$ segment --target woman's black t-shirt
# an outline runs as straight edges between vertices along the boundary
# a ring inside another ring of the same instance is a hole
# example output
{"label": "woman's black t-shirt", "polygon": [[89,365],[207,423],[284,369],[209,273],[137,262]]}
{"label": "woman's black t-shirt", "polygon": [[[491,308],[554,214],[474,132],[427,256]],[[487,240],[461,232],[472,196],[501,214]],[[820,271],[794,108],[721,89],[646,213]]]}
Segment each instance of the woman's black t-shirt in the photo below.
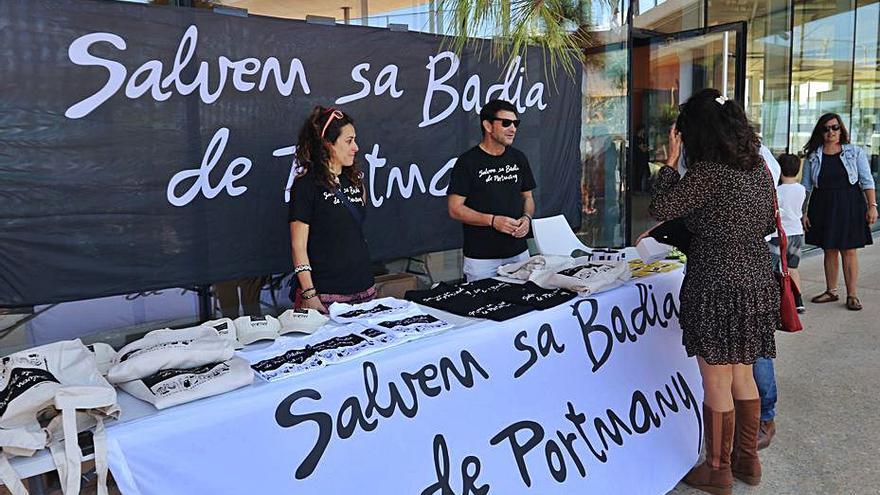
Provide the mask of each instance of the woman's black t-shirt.
{"label": "woman's black t-shirt", "polygon": [[[289,213],[289,222],[300,221],[309,225],[307,249],[313,283],[319,294],[354,294],[368,289],[375,283],[370,268],[370,256],[362,230],[341,200],[326,186],[316,181],[313,174],[308,173],[295,179],[291,192],[291,201]],[[347,177],[341,174],[339,187],[353,205],[365,216],[366,212],[363,189],[354,185]]]}

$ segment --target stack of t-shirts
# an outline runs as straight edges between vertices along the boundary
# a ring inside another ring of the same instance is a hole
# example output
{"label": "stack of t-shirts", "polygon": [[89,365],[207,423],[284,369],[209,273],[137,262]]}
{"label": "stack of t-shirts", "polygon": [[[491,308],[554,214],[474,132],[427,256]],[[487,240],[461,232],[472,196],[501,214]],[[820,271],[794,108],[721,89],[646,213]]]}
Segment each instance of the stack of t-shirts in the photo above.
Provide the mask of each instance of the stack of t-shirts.
{"label": "stack of t-shirts", "polygon": [[373,327],[398,333],[410,338],[414,338],[449,329],[453,327],[453,325],[432,315],[419,311],[414,311],[409,313],[391,318],[374,322],[370,324]]}
{"label": "stack of t-shirts", "polygon": [[544,289],[533,283],[515,284],[493,279],[485,279],[476,282],[464,283],[455,286],[442,283],[433,289],[425,291],[409,291],[406,295],[407,299],[432,307],[460,315],[503,321],[526,313],[534,309],[546,309],[563,303],[575,297],[574,292],[558,289]]}
{"label": "stack of t-shirts", "polygon": [[159,409],[227,392],[249,384],[253,381],[253,374],[243,360],[233,357],[234,346],[231,340],[220,336],[214,328],[207,326],[199,326],[180,330],[164,329],[151,332],[140,339],[125,346],[117,352],[107,376],[108,380],[139,399],[149,402]]}
{"label": "stack of t-shirts", "polygon": [[[532,308],[525,306],[491,299],[485,294],[486,288],[479,288],[478,293],[469,292],[464,285],[454,286],[442,282],[432,289],[428,290],[408,291],[405,296],[409,300],[431,307],[462,316],[490,319],[496,321],[503,321],[529,312]],[[500,284],[506,283],[493,280],[493,282]]]}
{"label": "stack of t-shirts", "polygon": [[328,308],[331,319],[338,323],[362,323],[392,317],[401,316],[416,309],[412,303],[392,297],[386,297],[359,304],[334,303]]}
{"label": "stack of t-shirts", "polygon": [[564,303],[576,297],[576,293],[565,289],[557,288],[550,289],[542,288],[533,282],[529,281],[523,284],[508,284],[508,286],[495,292],[492,297],[507,302],[526,305],[539,310],[549,309]]}
{"label": "stack of t-shirts", "polygon": [[303,339],[280,339],[270,347],[247,355],[252,364],[251,366],[258,375],[268,381],[273,381],[285,378],[313,369],[350,360],[374,352],[403,341],[402,337],[392,332],[362,326],[358,324],[351,324],[337,328],[327,328],[316,334],[311,335]]}

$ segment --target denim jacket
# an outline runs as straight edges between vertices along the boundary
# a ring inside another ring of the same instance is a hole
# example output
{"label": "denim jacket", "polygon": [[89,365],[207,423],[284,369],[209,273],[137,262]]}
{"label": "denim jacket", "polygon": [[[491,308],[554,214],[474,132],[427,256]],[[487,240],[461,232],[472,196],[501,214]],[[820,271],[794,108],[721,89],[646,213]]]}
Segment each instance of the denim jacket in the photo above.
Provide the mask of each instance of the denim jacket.
{"label": "denim jacket", "polygon": [[[875,183],[869,166],[866,152],[860,147],[850,144],[842,144],[841,159],[846,169],[850,185],[858,182],[862,190],[875,189]],[[802,178],[802,183],[809,195],[814,187],[818,187],[818,180],[821,169],[823,152],[823,148],[821,145],[817,150],[809,155],[805,160]]]}

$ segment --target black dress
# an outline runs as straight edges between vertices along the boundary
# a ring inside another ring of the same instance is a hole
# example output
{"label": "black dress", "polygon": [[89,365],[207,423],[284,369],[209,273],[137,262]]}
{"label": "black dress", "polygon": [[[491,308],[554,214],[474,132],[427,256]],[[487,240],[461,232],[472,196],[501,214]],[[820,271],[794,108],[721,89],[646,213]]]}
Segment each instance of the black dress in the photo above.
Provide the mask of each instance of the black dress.
{"label": "black dress", "polygon": [[847,173],[839,153],[833,155],[823,154],[818,182],[811,194],[807,213],[811,225],[805,236],[805,242],[826,249],[842,250],[860,248],[873,243],[869,225],[866,219],[867,205],[859,184],[850,184]]}

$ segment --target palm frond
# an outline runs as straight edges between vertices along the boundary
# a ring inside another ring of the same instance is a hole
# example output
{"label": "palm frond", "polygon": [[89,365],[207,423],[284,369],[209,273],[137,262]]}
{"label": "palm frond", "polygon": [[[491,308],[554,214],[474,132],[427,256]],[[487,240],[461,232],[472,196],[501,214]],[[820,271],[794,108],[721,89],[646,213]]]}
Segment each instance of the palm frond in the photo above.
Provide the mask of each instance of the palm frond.
{"label": "palm frond", "polygon": [[529,46],[542,47],[546,63],[544,68],[553,74],[560,65],[567,74],[572,74],[580,64],[583,50],[595,43],[588,27],[593,3],[597,2],[613,6],[616,0],[438,0],[439,11],[447,13],[451,20],[448,43],[453,51],[460,54],[470,42],[480,43],[478,49],[482,49],[483,43],[474,39],[479,36],[493,35],[491,57],[506,66],[520,55],[524,61]]}

